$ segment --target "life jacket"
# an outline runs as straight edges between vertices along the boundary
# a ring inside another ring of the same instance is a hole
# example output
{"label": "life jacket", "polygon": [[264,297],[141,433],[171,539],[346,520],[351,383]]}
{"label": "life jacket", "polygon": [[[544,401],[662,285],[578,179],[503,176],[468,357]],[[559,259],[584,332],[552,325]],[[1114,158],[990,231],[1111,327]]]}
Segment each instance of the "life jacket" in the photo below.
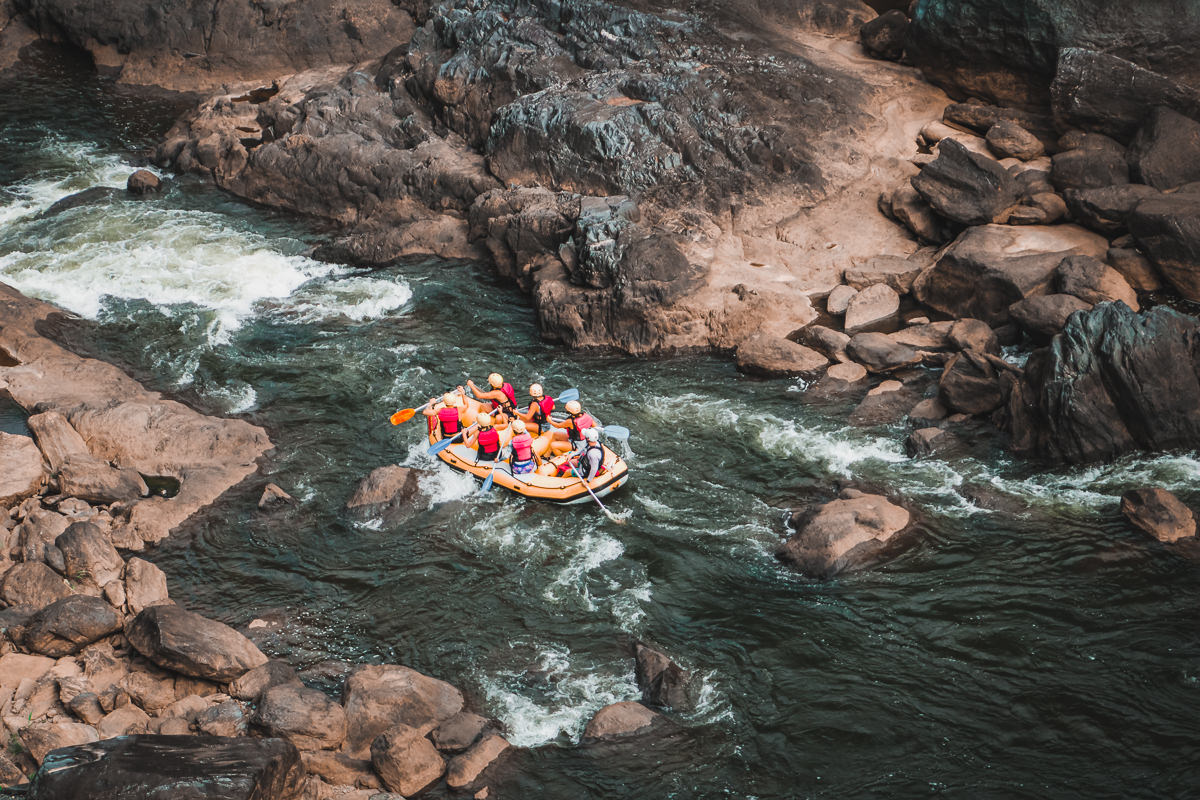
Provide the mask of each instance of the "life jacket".
{"label": "life jacket", "polygon": [[452,407],[444,407],[438,410],[437,415],[443,436],[452,436],[458,433],[460,425],[459,420],[459,413],[457,409]]}
{"label": "life jacket", "polygon": [[580,464],[578,469],[582,475],[586,475],[590,465],[589,452],[596,451],[599,456],[597,473],[590,478],[597,477],[605,473],[604,456],[603,448],[600,444],[596,443],[587,446],[580,458]]}
{"label": "life jacket", "polygon": [[515,414],[517,404],[515,391],[510,383],[506,382],[499,389],[505,395],[505,400],[499,401],[491,400],[492,411],[501,408],[510,415]]}
{"label": "life jacket", "polygon": [[532,436],[527,433],[514,436],[510,443],[513,450],[513,462],[524,462],[532,460]]}
{"label": "life jacket", "polygon": [[548,416],[554,409],[554,400],[544,396],[543,397],[532,401],[530,405],[530,410],[532,413],[531,421],[539,427],[539,429],[544,429],[548,423]]}
{"label": "life jacket", "polygon": [[568,429],[569,441],[578,442],[583,440],[582,432],[587,428],[594,427],[595,423],[592,417],[584,411],[579,414],[569,415],[572,422],[572,427]]}
{"label": "life jacket", "polygon": [[477,441],[480,451],[485,453],[492,454],[498,452],[499,448],[500,438],[499,432],[493,427],[481,430],[477,437]]}

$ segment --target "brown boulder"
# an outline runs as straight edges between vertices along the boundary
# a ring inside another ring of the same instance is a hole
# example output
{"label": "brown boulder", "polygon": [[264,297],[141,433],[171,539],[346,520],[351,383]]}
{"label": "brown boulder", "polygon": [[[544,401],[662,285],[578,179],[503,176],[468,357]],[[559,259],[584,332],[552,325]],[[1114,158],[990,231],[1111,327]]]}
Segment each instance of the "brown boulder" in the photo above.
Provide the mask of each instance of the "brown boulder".
{"label": "brown boulder", "polygon": [[109,504],[119,502],[130,502],[147,495],[149,490],[138,472],[131,468],[119,469],[97,459],[72,459],[61,466],[58,476],[59,489],[64,494],[98,504]]}
{"label": "brown boulder", "polygon": [[41,452],[31,438],[0,431],[0,508],[6,509],[37,493],[45,479],[45,471]]}
{"label": "brown boulder", "polygon": [[873,326],[877,326],[893,318],[898,314],[900,298],[896,291],[885,283],[877,283],[862,290],[850,299],[845,315],[844,326],[846,333],[852,334]]}
{"label": "brown boulder", "polygon": [[801,344],[814,349],[836,362],[843,362],[849,359],[846,349],[851,337],[842,332],[820,325],[810,325],[801,329],[795,334],[797,341]]}
{"label": "brown boulder", "polygon": [[22,642],[25,647],[33,651],[56,658],[76,653],[83,647],[120,629],[122,624],[121,616],[102,599],[83,595],[70,595],[54,602],[37,612],[26,624]]}
{"label": "brown boulder", "polygon": [[357,668],[347,678],[343,695],[343,702],[348,724],[346,751],[363,754],[382,731],[395,725],[401,725],[417,730],[421,736],[459,712],[463,706],[463,696],[455,687],[406,667],[394,665],[365,665]]}
{"label": "brown boulder", "polygon": [[[303,751],[301,754],[306,772],[333,786],[355,786],[377,790],[381,785],[369,760],[351,758],[345,754],[328,751]],[[375,791],[363,796],[370,798],[380,796]]]}
{"label": "brown boulder", "polygon": [[1108,250],[1107,261],[1127,282],[1136,291],[1154,292],[1162,289],[1162,282],[1157,271],[1148,259],[1135,249],[1120,247],[1113,247]]}
{"label": "brown boulder", "polygon": [[403,725],[388,727],[374,739],[370,746],[371,760],[378,775],[389,790],[408,796],[422,791],[440,778],[446,770],[445,762],[431,742],[419,730]]}
{"label": "brown boulder", "polygon": [[140,196],[160,191],[162,183],[160,178],[149,170],[139,169],[132,173],[127,180],[126,190],[131,194]]}
{"label": "brown boulder", "polygon": [[268,483],[265,488],[258,502],[257,507],[261,510],[272,510],[295,504],[297,501],[285,491],[274,483]]}
{"label": "brown boulder", "polygon": [[955,321],[951,327],[948,336],[952,346],[960,350],[974,350],[980,353],[987,353],[998,354],[1000,349],[998,338],[992,328],[986,323],[979,320],[967,318]]}
{"label": "brown boulder", "polygon": [[930,264],[923,250],[909,257],[881,255],[874,258],[861,266],[849,268],[845,271],[844,278],[846,284],[861,292],[870,286],[882,283],[886,284],[899,294],[903,295],[909,292],[915,279],[923,268]]}
{"label": "brown boulder", "polygon": [[1045,151],[1043,142],[1015,122],[1008,120],[999,120],[987,130],[986,139],[991,150],[1000,158],[1016,158],[1022,161],[1029,161],[1043,155]]}
{"label": "brown boulder", "polygon": [[828,359],[815,350],[787,339],[761,334],[756,334],[739,345],[736,351],[736,365],[741,372],[767,377],[780,377],[795,376],[809,378],[818,376],[829,364]]}
{"label": "brown boulder", "polygon": [[56,538],[55,544],[63,556],[68,579],[73,581],[88,582],[98,587],[104,587],[110,582],[121,578],[125,564],[105,534],[96,526],[88,522],[75,522]]}
{"label": "brown boulder", "polygon": [[155,565],[136,557],[131,559],[126,563],[124,574],[126,601],[130,613],[136,615],[148,607],[169,603],[165,573]]}
{"label": "brown boulder", "polygon": [[58,471],[65,463],[73,458],[83,460],[90,459],[91,455],[83,439],[63,415],[55,411],[48,411],[30,416],[26,423],[33,433],[37,443],[52,471]]}
{"label": "brown boulder", "polygon": [[385,506],[391,509],[398,509],[413,503],[420,491],[418,479],[419,471],[395,465],[390,465],[377,468],[359,483],[347,504],[348,509]]}
{"label": "brown boulder", "polygon": [[1129,183],[1129,171],[1123,147],[1118,146],[1110,148],[1092,147],[1062,151],[1052,157],[1051,181],[1056,190],[1063,191],[1073,189],[1093,189]]}
{"label": "brown boulder", "polygon": [[777,552],[778,557],[793,568],[809,576],[823,578],[860,565],[870,560],[896,535],[909,525],[912,517],[908,511],[880,496],[850,491],[843,493],[843,497],[825,504],[784,543]]}
{"label": "brown boulder", "polygon": [[320,691],[308,688],[297,682],[277,685],[266,690],[258,700],[258,709],[252,723],[270,736],[279,736],[289,739],[301,749],[311,750],[324,749],[337,749],[345,739],[347,726],[346,715],[342,707]]}
{"label": "brown boulder", "polygon": [[491,733],[484,737],[465,752],[456,756],[449,761],[446,774],[447,785],[452,789],[462,789],[476,782],[482,773],[511,747],[510,743],[499,734]]}
{"label": "brown boulder", "polygon": [[1006,386],[996,368],[986,357],[973,351],[965,351],[952,357],[945,367],[939,381],[939,399],[950,411],[974,415],[988,414],[1003,405],[1007,399]]}
{"label": "brown boulder", "polygon": [[233,698],[255,702],[264,692],[273,687],[286,684],[301,684],[292,666],[282,661],[273,659],[250,670],[230,684],[229,693]]}
{"label": "brown boulder", "polygon": [[587,724],[583,734],[583,741],[615,738],[644,730],[664,719],[661,715],[638,702],[626,701],[608,705],[598,710]]}
{"label": "brown boulder", "polygon": [[1193,512],[1168,491],[1160,488],[1145,488],[1127,491],[1121,498],[1121,512],[1132,525],[1162,542],[1173,542],[1181,539],[1195,536],[1197,529],[1196,522]]}
{"label": "brown boulder", "polygon": [[1128,159],[1135,180],[1164,191],[1171,190],[1188,183],[1200,181],[1200,123],[1166,107],[1158,107],[1152,112],[1131,143],[1128,152]]}
{"label": "brown boulder", "polygon": [[96,727],[100,738],[105,739],[134,734],[140,734],[148,732],[150,725],[150,718],[143,710],[132,704],[128,704],[115,709],[107,714],[98,722]]}
{"label": "brown boulder", "polygon": [[1128,218],[1129,227],[1141,250],[1157,268],[1164,278],[1186,299],[1200,302],[1200,194],[1189,194],[1178,191],[1171,194],[1147,198],[1139,202]]}
{"label": "brown boulder", "polygon": [[39,609],[73,593],[63,578],[42,562],[25,562],[13,566],[3,575],[3,582],[0,586],[0,595],[9,606],[31,606]]}
{"label": "brown boulder", "polygon": [[227,625],[184,610],[175,605],[159,605],[144,609],[131,623],[126,633],[130,643],[147,658],[160,666],[189,676],[221,682],[232,681],[251,669],[266,662],[266,656],[248,639]]}
{"label": "brown boulder", "polygon": [[1013,304],[1009,310],[1012,319],[1035,340],[1047,341],[1064,328],[1071,315],[1078,311],[1087,311],[1093,306],[1070,294],[1049,294],[1028,298]]}
{"label": "brown boulder", "polygon": [[635,679],[642,692],[642,700],[649,705],[669,707],[678,710],[688,710],[693,704],[691,690],[692,674],[684,670],[663,652],[639,642],[635,646]]}
{"label": "brown boulder", "polygon": [[86,724],[71,722],[43,722],[28,725],[19,731],[18,736],[21,742],[39,766],[48,753],[59,748],[99,741],[96,729]]}
{"label": "brown boulder", "polygon": [[971,151],[957,140],[947,138],[938,143],[938,157],[923,168],[919,174],[912,178],[912,185],[938,214],[946,218],[964,225],[983,225],[1003,220],[1008,209],[1017,203],[1018,196],[1016,186],[1011,175],[995,160]]}
{"label": "brown boulder", "polygon": [[887,335],[880,333],[860,333],[853,336],[847,348],[848,353],[871,372],[882,373],[918,363],[921,357],[914,348],[896,342]]}
{"label": "brown boulder", "polygon": [[439,750],[449,752],[461,752],[471,746],[480,736],[488,725],[488,719],[472,712],[462,711],[442,723],[431,732],[431,739]]}
{"label": "brown boulder", "polygon": [[1072,295],[1092,305],[1108,301],[1122,301],[1134,311],[1140,310],[1136,293],[1120,273],[1098,259],[1088,256],[1073,256],[1063,260],[1055,273],[1058,292]]}
{"label": "brown boulder", "polygon": [[71,525],[71,521],[62,514],[40,508],[33,508],[28,514],[16,530],[22,560],[27,562],[32,561],[44,561],[60,571],[65,572],[65,563],[55,544],[57,538]]}

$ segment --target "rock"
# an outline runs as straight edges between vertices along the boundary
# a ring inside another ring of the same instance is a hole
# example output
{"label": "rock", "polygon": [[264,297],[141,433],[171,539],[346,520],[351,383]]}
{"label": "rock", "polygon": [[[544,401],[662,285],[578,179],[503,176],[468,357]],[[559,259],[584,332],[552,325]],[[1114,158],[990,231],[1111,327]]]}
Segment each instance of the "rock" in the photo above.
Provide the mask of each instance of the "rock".
{"label": "rock", "polygon": [[148,607],[169,603],[168,593],[165,574],[155,565],[135,557],[126,562],[124,573],[125,591],[129,612],[135,615],[139,614]]}
{"label": "rock", "polygon": [[101,739],[108,739],[120,736],[142,734],[147,732],[150,724],[150,717],[135,705],[129,704],[113,710],[103,717],[97,725],[97,731]]}
{"label": "rock", "polygon": [[432,743],[418,730],[404,725],[390,726],[375,738],[370,747],[372,764],[386,787],[405,796],[413,795],[423,790],[439,779],[446,772],[446,764]]}
{"label": "rock", "polygon": [[236,701],[228,698],[209,707],[196,716],[196,725],[199,731],[210,736],[227,737],[243,736],[247,733],[247,718],[245,708]]}
{"label": "rock", "polygon": [[905,452],[911,458],[915,458],[933,455],[957,444],[959,440],[953,434],[941,428],[935,427],[928,427],[915,430],[909,434],[905,441]]}
{"label": "rock", "polygon": [[1130,231],[1136,239],[1140,250],[1147,256],[1166,280],[1186,299],[1200,302],[1200,195],[1177,192],[1173,194],[1143,199],[1128,217]]}
{"label": "rock", "polygon": [[5,753],[0,753],[0,786],[6,787],[13,786],[27,782],[27,777],[22,769],[21,769],[9,759]]}
{"label": "rock", "polygon": [[298,751],[290,742],[279,739],[138,735],[96,742],[93,734],[92,743],[67,748],[50,756],[37,776],[29,800],[144,800],[148,798],[219,798],[223,800],[290,800],[297,797],[305,774]]}
{"label": "rock", "polygon": [[64,494],[83,499],[91,503],[106,505],[113,503],[134,501],[149,494],[149,489],[137,471],[130,468],[118,469],[98,460],[92,459],[86,460],[72,459],[60,467],[58,478],[60,491]]}
{"label": "rock", "polygon": [[16,530],[22,559],[27,562],[34,561],[45,561],[51,566],[65,572],[66,567],[61,551],[57,551],[56,540],[71,524],[68,518],[60,514],[40,508],[32,508]]}
{"label": "rock", "polygon": [[1003,325],[1008,319],[1008,309],[1014,302],[1051,291],[1055,271],[1063,258],[1072,255],[1088,255],[1102,259],[1108,250],[1107,239],[1073,225],[1015,227],[998,225],[969,228],[944,253],[935,265],[921,274],[914,284],[914,296],[925,305],[958,318],[971,317],[992,325]]}
{"label": "rock", "polygon": [[980,353],[986,353],[999,354],[999,340],[991,327],[980,320],[967,318],[955,321],[949,330],[948,337],[953,347],[962,350],[974,350]]}
{"label": "rock", "polygon": [[0,431],[0,507],[5,508],[16,505],[20,501],[37,493],[41,487],[45,477],[45,472],[41,453],[33,440],[26,436],[11,434]]}
{"label": "rock", "polygon": [[1073,256],[1063,260],[1056,272],[1056,284],[1059,292],[1072,295],[1091,305],[1109,301],[1121,301],[1135,311],[1140,309],[1136,293],[1118,272],[1098,259],[1088,256]]}
{"label": "rock", "polygon": [[1169,543],[1196,535],[1197,527],[1193,512],[1182,503],[1171,493],[1161,488],[1146,488],[1127,491],[1121,497],[1121,512],[1132,525],[1160,541]]}
{"label": "rock", "polygon": [[88,522],[76,522],[67,527],[63,533],[56,538],[55,544],[64,557],[67,579],[78,582],[88,582],[97,587],[103,587],[111,581],[121,578],[125,565],[119,554],[99,528]]}
{"label": "rock", "polygon": [[1013,304],[1010,308],[1010,313],[1014,321],[1034,339],[1040,341],[1048,340],[1064,328],[1071,315],[1078,311],[1088,311],[1092,305],[1072,295],[1066,294],[1051,294],[1031,297]]}
{"label": "rock", "polygon": [[70,595],[52,603],[35,614],[26,626],[22,644],[30,650],[56,658],[77,653],[82,647],[121,629],[122,617],[102,599],[83,595]]}
{"label": "rock", "polygon": [[318,777],[330,785],[353,786],[361,786],[376,789],[382,785],[374,773],[370,760],[354,759],[343,754],[327,751],[303,751],[301,755],[307,774]]}
{"label": "rock", "polygon": [[[22,744],[29,752],[37,764],[41,765],[49,752],[54,750],[99,741],[96,729],[86,724],[71,722],[36,722],[23,727],[17,734]],[[85,795],[58,795],[62,797],[81,797]]]}
{"label": "rock", "polygon": [[980,225],[1004,221],[1006,211],[1017,202],[1017,191],[1012,176],[994,160],[970,151],[954,139],[945,139],[939,145],[939,154],[936,160],[927,165],[912,180],[912,185],[937,213],[946,218],[965,225]]}
{"label": "rock", "polygon": [[265,691],[276,686],[291,684],[301,685],[294,669],[288,663],[273,659],[249,671],[229,684],[229,694],[236,699],[256,702]]}
{"label": "rock", "polygon": [[900,299],[895,290],[885,284],[881,283],[871,286],[859,292],[849,301],[845,316],[845,330],[849,335],[894,318],[898,314]]}
{"label": "rock", "polygon": [[263,493],[258,502],[257,507],[261,510],[274,510],[289,505],[294,505],[297,501],[274,483],[268,483],[264,489]]}
{"label": "rock", "polygon": [[1171,190],[1190,182],[1200,181],[1200,123],[1165,107],[1159,107],[1154,109],[1131,143],[1127,156],[1134,180],[1161,190]]}
{"label": "rock", "polygon": [[1081,148],[1057,153],[1052,157],[1053,165],[1050,178],[1053,186],[1060,191],[1094,189],[1129,183],[1129,171],[1124,152],[1120,149]]}
{"label": "rock", "polygon": [[872,372],[881,373],[918,363],[921,356],[912,348],[895,342],[889,336],[879,333],[860,333],[853,336],[847,350],[852,357]]}
{"label": "rock", "polygon": [[511,747],[509,742],[498,734],[492,733],[485,736],[464,753],[451,759],[447,765],[446,782],[451,789],[462,789],[475,783],[483,772]]}
{"label": "rock", "polygon": [[912,325],[888,335],[889,339],[898,344],[913,348],[919,351],[944,350],[953,347],[948,334],[954,325],[950,322],[927,323]]}
{"label": "rock", "polygon": [[943,421],[949,413],[945,406],[936,398],[926,398],[917,403],[910,411],[908,416],[911,423],[919,428],[924,427],[934,427]]}
{"label": "rock", "polygon": [[95,725],[105,716],[97,695],[90,692],[84,692],[77,695],[66,704],[68,709],[81,721],[90,725]]}
{"label": "rock", "polygon": [[833,289],[826,301],[826,309],[829,314],[836,315],[841,315],[845,314],[849,306],[850,302],[857,294],[857,290],[849,286],[843,285],[839,285]]}
{"label": "rock", "polygon": [[56,472],[68,461],[72,459],[88,460],[92,457],[83,439],[63,415],[55,411],[49,411],[32,415],[26,421],[36,440],[38,446],[49,465],[51,470]]}
{"label": "rock", "polygon": [[1124,184],[1093,189],[1069,190],[1063,195],[1073,219],[1090,229],[1106,235],[1113,235],[1126,230],[1129,216],[1141,201],[1160,194],[1155,188],[1136,184]]}
{"label": "rock", "polygon": [[165,736],[183,736],[190,735],[191,731],[191,726],[188,720],[180,717],[167,717],[157,720],[155,733]]}
{"label": "rock", "polygon": [[907,510],[890,502],[882,496],[863,494],[857,497],[837,499],[818,507],[814,516],[802,525],[777,551],[777,556],[792,568],[812,577],[823,578],[864,564],[874,559],[888,542],[910,524],[911,516]]}
{"label": "rock", "polygon": [[903,56],[905,32],[909,23],[907,15],[898,9],[892,9],[865,23],[860,30],[860,41],[864,50],[873,57],[885,60],[898,61]]}
{"label": "rock", "polygon": [[266,662],[267,658],[250,641],[227,625],[184,610],[174,605],[159,605],[146,608],[136,616],[126,632],[130,644],[146,657],[160,666],[189,676],[221,682],[233,681],[251,669]]}
{"label": "rock", "polygon": [[41,608],[72,594],[72,590],[62,578],[42,562],[26,562],[12,566],[3,576],[3,581],[0,585],[0,595],[9,606],[25,605]]}
{"label": "rock", "polygon": [[927,267],[929,263],[922,250],[908,258],[896,256],[877,256],[860,267],[846,269],[844,276],[846,284],[860,291],[877,284],[886,284],[900,295],[910,293],[913,282],[923,268]]}
{"label": "rock", "polygon": [[1052,126],[1050,119],[1037,114],[1011,107],[1003,107],[976,101],[952,103],[943,108],[943,121],[984,134],[1001,122],[1009,122],[1020,126],[1025,130],[1035,133],[1040,139],[1049,133]]}
{"label": "rock", "polygon": [[869,376],[866,368],[861,365],[851,361],[832,364],[826,371],[825,378],[847,384],[856,384],[865,380]]}
{"label": "rock", "polygon": [[939,244],[947,239],[945,224],[926,200],[909,182],[897,188],[890,196],[888,208],[892,217],[907,228],[919,241],[935,244]]}
{"label": "rock", "polygon": [[472,712],[462,711],[445,721],[432,731],[431,739],[437,748],[444,752],[460,752],[465,750],[475,742],[488,726],[488,719]]}
{"label": "rock", "polygon": [[270,687],[260,696],[253,724],[271,736],[279,736],[290,740],[300,748],[308,750],[325,749],[337,749],[345,739],[347,726],[345,713],[341,706],[319,691],[305,687],[297,681]]}
{"label": "rock", "polygon": [[400,509],[413,503],[420,493],[419,480],[420,471],[394,465],[389,465],[374,469],[356,488],[347,505],[348,509],[385,507],[390,510]]}
{"label": "rock", "polygon": [[635,679],[642,692],[642,700],[649,705],[669,707],[681,711],[689,710],[694,703],[691,693],[692,674],[684,670],[664,653],[639,641],[635,646]]}
{"label": "rock", "polygon": [[1110,459],[1133,450],[1191,449],[1200,445],[1200,372],[1196,342],[1200,340],[1200,322],[1162,306],[1137,314],[1121,303],[1106,303],[1071,318],[1063,332],[1047,348],[1033,352],[1009,403],[1011,445],[1016,452],[1056,461],[1076,463]]}
{"label": "rock", "polygon": [[1059,194],[1049,191],[1035,193],[1022,199],[1023,205],[1014,208],[1009,217],[1008,223],[1012,225],[1022,224],[1031,225],[1044,225],[1056,222],[1065,217],[1069,211],[1063,198]]}
{"label": "rock", "polygon": [[1163,287],[1157,271],[1148,259],[1134,249],[1113,247],[1108,252],[1106,260],[1126,281],[1135,291],[1144,292],[1155,292]]}
{"label": "rock", "polygon": [[356,668],[347,678],[342,702],[348,719],[347,753],[365,753],[377,735],[393,725],[400,725],[417,730],[421,736],[462,710],[463,695],[451,685],[402,666],[388,665],[366,665]]}
{"label": "rock", "polygon": [[[850,415],[848,421],[851,425],[860,427],[896,424],[904,418],[908,411],[917,401],[919,397],[918,393],[893,381],[894,386],[886,386],[882,384],[865,397]],[[884,391],[877,391],[882,387]]]}
{"label": "rock", "polygon": [[840,362],[848,360],[846,349],[851,337],[842,332],[820,325],[809,325],[799,330],[796,335],[797,341],[801,344],[816,350],[833,361]]}
{"label": "rock", "polygon": [[981,354],[968,350],[956,355],[946,364],[939,382],[939,398],[946,408],[953,412],[975,415],[987,414],[1002,406],[1007,398],[1007,392],[994,365]]}
{"label": "rock", "polygon": [[140,196],[161,191],[162,182],[158,176],[148,170],[140,169],[132,173],[127,180],[127,184],[126,188],[129,193],[135,195]]}
{"label": "rock", "polygon": [[1045,151],[1043,143],[1035,136],[1016,123],[1008,120],[1000,120],[987,131],[986,138],[989,146],[996,155],[1001,158],[1016,158],[1022,161],[1029,161],[1043,155]]}
{"label": "rock", "polygon": [[583,741],[611,739],[639,732],[658,724],[664,719],[661,715],[639,703],[631,701],[623,701],[606,706],[598,710],[587,724],[583,734]]}
{"label": "rock", "polygon": [[150,714],[159,714],[176,703],[174,676],[145,665],[139,664],[120,680],[118,686],[127,693],[132,701]]}
{"label": "rock", "polygon": [[55,666],[55,660],[47,657],[10,652],[0,657],[0,687],[15,689],[23,682],[27,680],[32,684],[37,683]]}
{"label": "rock", "polygon": [[736,352],[736,365],[739,370],[746,373],[767,377],[778,377],[795,376],[809,378],[818,376],[829,363],[828,359],[815,350],[785,339],[763,334],[757,334],[739,345]]}

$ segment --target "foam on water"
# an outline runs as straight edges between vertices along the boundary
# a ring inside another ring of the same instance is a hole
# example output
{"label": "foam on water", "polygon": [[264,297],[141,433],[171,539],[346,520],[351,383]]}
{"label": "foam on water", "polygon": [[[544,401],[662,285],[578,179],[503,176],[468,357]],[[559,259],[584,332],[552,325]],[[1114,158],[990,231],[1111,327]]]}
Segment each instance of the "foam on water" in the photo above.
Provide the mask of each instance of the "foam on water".
{"label": "foam on water", "polygon": [[298,289],[279,310],[280,314],[299,322],[316,322],[339,317],[355,322],[363,322],[381,317],[401,309],[412,300],[413,291],[404,281],[356,276],[314,281]]}

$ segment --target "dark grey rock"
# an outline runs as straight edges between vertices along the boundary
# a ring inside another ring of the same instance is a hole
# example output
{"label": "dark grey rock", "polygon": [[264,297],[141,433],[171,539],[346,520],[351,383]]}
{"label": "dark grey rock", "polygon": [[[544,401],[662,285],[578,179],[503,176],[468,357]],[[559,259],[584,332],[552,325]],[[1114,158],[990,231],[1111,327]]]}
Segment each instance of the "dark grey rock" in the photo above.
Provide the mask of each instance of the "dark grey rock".
{"label": "dark grey rock", "polygon": [[955,139],[945,139],[939,145],[937,159],[927,165],[912,180],[912,185],[937,213],[948,219],[967,225],[979,225],[1000,221],[1007,210],[1017,202],[1018,196],[1016,186],[1011,175],[996,161],[969,150]]}
{"label": "dark grey rock", "polygon": [[1161,190],[1170,190],[1191,182],[1200,181],[1200,123],[1165,107],[1159,107],[1153,111],[1130,145],[1128,159],[1134,180]]}

